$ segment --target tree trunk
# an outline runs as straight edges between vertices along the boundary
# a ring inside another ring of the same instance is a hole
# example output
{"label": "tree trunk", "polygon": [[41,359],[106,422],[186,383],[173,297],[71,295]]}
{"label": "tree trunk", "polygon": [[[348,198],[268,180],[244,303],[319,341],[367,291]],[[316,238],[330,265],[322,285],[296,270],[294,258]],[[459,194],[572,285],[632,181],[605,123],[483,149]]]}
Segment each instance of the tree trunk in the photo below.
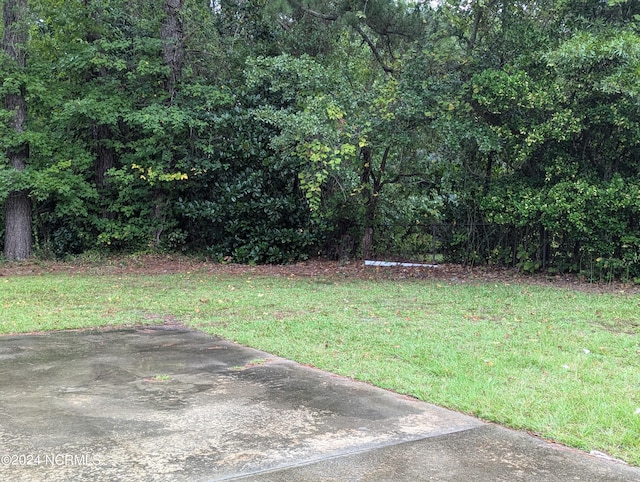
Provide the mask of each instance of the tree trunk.
{"label": "tree trunk", "polygon": [[[93,152],[95,157],[94,164],[94,178],[97,190],[102,199],[108,199],[109,183],[107,177],[108,171],[115,166],[115,149],[107,144],[113,138],[112,129],[107,125],[101,124],[94,127],[93,132],[93,142],[94,140]],[[109,205],[103,205],[101,215],[102,219],[115,219],[116,215],[111,210]]]}
{"label": "tree trunk", "polygon": [[467,55],[470,55],[474,48],[476,43],[479,31],[480,25],[484,11],[484,6],[480,2],[476,2],[472,8],[474,12],[474,21],[470,35],[467,45]]}
{"label": "tree trunk", "polygon": [[181,16],[184,0],[165,0],[164,9],[166,16],[161,28],[161,35],[164,61],[169,68],[170,72],[166,87],[169,94],[169,104],[173,105],[175,98],[177,84],[182,75],[185,54],[184,49],[184,34]]}
{"label": "tree trunk", "polygon": [[381,185],[374,177],[373,182],[373,186],[369,189],[366,197],[365,206],[364,226],[363,247],[363,259],[370,259],[374,252],[373,248],[375,220]]}
{"label": "tree trunk", "polygon": [[94,150],[95,158],[94,164],[95,182],[99,191],[104,190],[108,185],[106,178],[107,171],[114,167],[115,151],[108,143],[113,137],[110,126],[102,124],[94,127],[93,137],[95,144]]}
{"label": "tree trunk", "polygon": [[154,249],[159,249],[160,244],[165,227],[168,210],[169,201],[164,191],[158,189],[153,191],[153,206],[154,204],[153,215],[154,225],[153,234],[152,245]]}
{"label": "tree trunk", "polygon": [[373,159],[373,154],[371,148],[365,146],[361,151],[363,162],[363,170],[361,175],[362,191],[365,206],[364,227],[364,233],[362,243],[362,255],[364,260],[370,259],[373,252],[373,237],[374,231],[375,213],[377,201],[377,194],[376,189],[378,184],[373,173],[372,163]]}
{"label": "tree trunk", "polygon": [[[7,260],[22,260],[30,257],[32,252],[31,213],[31,205],[28,192],[23,190],[9,193],[5,206],[5,230],[4,253]],[[3,9],[3,27],[2,50],[7,57],[13,61],[18,70],[23,70],[26,65],[25,47],[27,36],[26,16],[27,0],[6,0]],[[5,95],[3,101],[6,110],[13,113],[10,124],[17,137],[24,132],[26,120],[26,107],[24,87],[21,87],[18,92],[12,92]],[[25,169],[28,156],[28,146],[24,144],[20,145],[12,144],[6,154],[12,167],[21,172]]]}
{"label": "tree trunk", "polygon": [[[185,54],[183,25],[181,16],[185,0],[165,0],[163,8],[166,15],[162,23],[160,35],[162,43],[163,59],[165,63],[169,68],[169,74],[165,84],[168,95],[168,107],[175,106],[177,87],[182,75]],[[165,228],[169,204],[169,199],[166,190],[159,186],[153,191],[153,200],[154,204],[153,217],[155,224],[152,242],[155,249],[159,246]],[[170,169],[174,166],[173,152],[169,151],[168,156]]]}
{"label": "tree trunk", "polygon": [[[106,177],[108,170],[114,167],[115,159],[115,149],[108,143],[114,138],[112,130],[109,125],[96,123],[92,129],[92,133],[94,161],[94,179],[98,192],[101,193],[109,186]],[[93,2],[90,0],[84,0],[84,6],[90,16],[95,29],[89,29],[86,35],[86,39],[89,44],[95,44],[101,37],[99,29],[104,22],[102,14],[103,10],[99,2]],[[96,79],[104,79],[108,78],[108,73],[105,66],[101,66],[98,72],[94,72],[92,68],[86,75],[88,84]],[[102,217],[111,217],[110,213],[104,211]]]}
{"label": "tree trunk", "polygon": [[374,232],[373,221],[374,223],[373,215],[368,215],[370,210],[372,214],[375,209],[371,209],[367,205],[367,213],[365,216],[365,226],[363,240],[363,259],[370,259],[373,252],[373,236]]}
{"label": "tree trunk", "polygon": [[485,175],[483,189],[483,195],[487,194],[491,186],[491,182],[493,167],[493,156],[490,154],[488,157],[487,163],[485,171]]}
{"label": "tree trunk", "polygon": [[11,260],[25,260],[31,256],[32,246],[31,221],[31,206],[29,197],[27,191],[19,191],[10,193],[6,201],[5,208],[5,242],[4,251],[6,259]]}

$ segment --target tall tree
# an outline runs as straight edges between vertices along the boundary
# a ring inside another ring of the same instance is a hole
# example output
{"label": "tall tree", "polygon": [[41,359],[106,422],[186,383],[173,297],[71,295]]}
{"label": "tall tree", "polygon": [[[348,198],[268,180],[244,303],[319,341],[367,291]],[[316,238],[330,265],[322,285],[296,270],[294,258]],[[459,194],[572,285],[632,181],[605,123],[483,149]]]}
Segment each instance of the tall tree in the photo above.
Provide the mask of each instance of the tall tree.
{"label": "tall tree", "polygon": [[[12,64],[14,75],[13,79],[5,79],[5,83],[13,84],[4,95],[4,107],[10,114],[10,127],[13,132],[13,139],[7,144],[6,155],[11,167],[19,172],[25,171],[28,157],[28,146],[22,137],[26,122],[26,107],[24,81],[19,80],[26,66],[26,54],[27,26],[26,22],[27,0],[6,0],[3,7],[3,25],[2,50],[8,62]],[[32,253],[31,210],[31,203],[28,190],[22,189],[10,192],[5,203],[5,230],[4,251],[5,257],[9,260],[22,260],[30,257]]]}
{"label": "tall tree", "polygon": [[175,100],[177,85],[181,78],[185,55],[184,48],[184,34],[181,16],[184,4],[184,0],[165,0],[164,10],[166,15],[161,27],[161,37],[164,62],[169,68],[169,73],[166,86],[169,96],[169,104],[172,105]]}

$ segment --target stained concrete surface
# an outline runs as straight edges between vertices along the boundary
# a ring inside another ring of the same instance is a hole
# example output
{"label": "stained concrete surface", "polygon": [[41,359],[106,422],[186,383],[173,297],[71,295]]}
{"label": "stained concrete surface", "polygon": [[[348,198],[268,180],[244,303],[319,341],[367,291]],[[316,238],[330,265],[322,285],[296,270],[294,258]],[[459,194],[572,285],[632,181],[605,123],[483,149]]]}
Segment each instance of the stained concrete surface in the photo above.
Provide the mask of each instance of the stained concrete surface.
{"label": "stained concrete surface", "polygon": [[288,361],[195,331],[159,328],[55,333],[0,337],[0,481],[193,481],[220,480],[293,481],[338,480],[535,481],[539,480],[640,481],[640,469],[552,444],[451,411]]}

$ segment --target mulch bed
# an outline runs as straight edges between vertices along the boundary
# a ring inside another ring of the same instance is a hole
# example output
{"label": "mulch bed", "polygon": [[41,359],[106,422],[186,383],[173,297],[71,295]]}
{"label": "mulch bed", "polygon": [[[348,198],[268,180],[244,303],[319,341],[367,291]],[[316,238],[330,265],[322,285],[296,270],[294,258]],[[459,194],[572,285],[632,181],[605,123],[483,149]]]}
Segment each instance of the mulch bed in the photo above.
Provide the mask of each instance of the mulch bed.
{"label": "mulch bed", "polygon": [[73,275],[151,275],[195,272],[216,275],[242,275],[296,278],[310,278],[317,277],[340,280],[356,279],[369,280],[387,279],[396,280],[409,279],[437,280],[449,283],[522,283],[551,286],[588,292],[603,293],[640,293],[640,286],[623,282],[590,283],[577,275],[566,274],[560,275],[548,275],[544,274],[526,275],[514,269],[443,264],[436,267],[366,266],[362,262],[354,261],[346,263],[323,259],[317,259],[286,265],[257,265],[253,266],[230,263],[224,264],[180,256],[148,255],[135,255],[137,256],[116,257],[98,261],[76,261],[70,262],[48,261],[35,261],[4,263],[0,264],[0,276],[41,275],[51,273],[59,273]]}

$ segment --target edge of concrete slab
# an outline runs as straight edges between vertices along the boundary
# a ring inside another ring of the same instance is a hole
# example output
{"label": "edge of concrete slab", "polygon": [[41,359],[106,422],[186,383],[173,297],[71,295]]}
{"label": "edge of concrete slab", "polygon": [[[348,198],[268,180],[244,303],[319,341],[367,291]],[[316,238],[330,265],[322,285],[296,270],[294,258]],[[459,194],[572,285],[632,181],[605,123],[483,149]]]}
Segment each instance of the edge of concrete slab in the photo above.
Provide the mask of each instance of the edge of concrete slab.
{"label": "edge of concrete slab", "polygon": [[456,482],[464,480],[482,481],[559,482],[569,481],[608,482],[627,482],[640,481],[640,469],[628,465],[622,462],[603,459],[559,444],[550,443],[527,434],[492,424],[486,424],[473,428],[347,453],[305,461],[286,467],[254,472],[216,480],[248,480],[256,482],[280,481],[299,482],[314,480],[333,481],[353,480],[366,481],[428,480],[446,482]]}

